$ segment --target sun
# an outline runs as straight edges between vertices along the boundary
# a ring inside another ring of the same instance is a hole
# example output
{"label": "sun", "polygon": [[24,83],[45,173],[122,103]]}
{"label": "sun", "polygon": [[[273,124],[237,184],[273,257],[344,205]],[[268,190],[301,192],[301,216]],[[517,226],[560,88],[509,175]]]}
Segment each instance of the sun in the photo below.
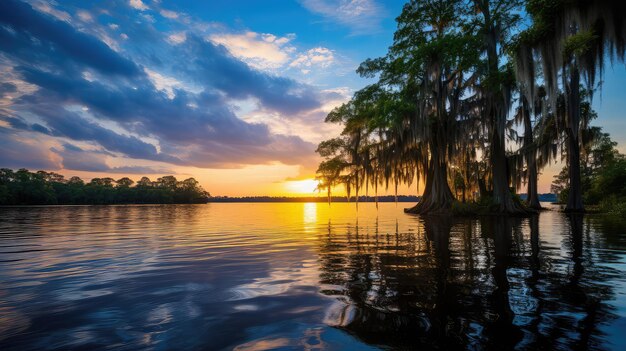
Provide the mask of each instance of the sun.
{"label": "sun", "polygon": [[291,181],[286,182],[286,186],[287,191],[291,193],[302,194],[312,194],[316,192],[318,184],[318,181],[311,179],[307,179],[303,180]]}

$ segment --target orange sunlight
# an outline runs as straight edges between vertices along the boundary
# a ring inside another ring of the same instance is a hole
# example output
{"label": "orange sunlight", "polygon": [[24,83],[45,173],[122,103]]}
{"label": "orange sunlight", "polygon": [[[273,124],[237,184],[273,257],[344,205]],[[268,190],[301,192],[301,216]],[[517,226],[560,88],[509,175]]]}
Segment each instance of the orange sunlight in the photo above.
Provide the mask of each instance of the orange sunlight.
{"label": "orange sunlight", "polygon": [[306,180],[289,181],[285,182],[285,187],[286,191],[290,194],[296,195],[296,194],[313,196],[317,194],[318,181],[314,179],[304,179]]}

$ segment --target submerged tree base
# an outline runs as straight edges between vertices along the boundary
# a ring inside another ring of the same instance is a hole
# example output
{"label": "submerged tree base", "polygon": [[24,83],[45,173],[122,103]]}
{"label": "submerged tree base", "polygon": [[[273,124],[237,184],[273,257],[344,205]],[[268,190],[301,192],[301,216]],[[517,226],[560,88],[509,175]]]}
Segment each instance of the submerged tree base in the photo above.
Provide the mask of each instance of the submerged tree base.
{"label": "submerged tree base", "polygon": [[454,202],[442,203],[435,203],[431,201],[421,201],[414,206],[410,208],[405,208],[404,211],[405,213],[420,214],[453,214],[452,210],[452,206]]}
{"label": "submerged tree base", "polygon": [[500,206],[489,203],[479,202],[470,202],[464,203],[457,201],[452,201],[449,206],[442,205],[436,206],[423,202],[419,203],[413,207],[404,209],[404,213],[427,215],[433,214],[436,215],[450,215],[458,217],[487,216],[492,216],[497,215],[523,217],[531,216],[537,214],[540,210],[529,208],[520,203],[516,206],[515,211],[503,211]]}

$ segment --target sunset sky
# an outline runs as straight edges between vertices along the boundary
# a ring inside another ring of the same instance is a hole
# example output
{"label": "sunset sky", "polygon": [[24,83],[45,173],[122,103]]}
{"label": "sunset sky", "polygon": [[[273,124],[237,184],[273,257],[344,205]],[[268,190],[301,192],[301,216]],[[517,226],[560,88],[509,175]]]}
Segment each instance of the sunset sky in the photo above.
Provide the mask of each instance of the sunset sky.
{"label": "sunset sky", "polygon": [[[384,55],[392,40],[396,18],[405,1],[358,0],[170,1],[163,0],[77,1],[30,1],[0,0],[0,167],[54,170],[68,176],[77,175],[85,179],[104,176],[137,178],[146,175],[153,179],[169,173],[179,178],[195,177],[212,195],[313,195],[315,169],[320,161],[314,151],[318,142],[338,134],[338,127],[324,124],[325,115],[370,81],[358,77],[354,70],[363,59]],[[605,84],[593,102],[600,117],[594,124],[603,126],[625,152],[626,134],[622,117],[626,107],[626,68],[618,65],[605,71]],[[551,178],[561,165],[546,168],[540,179],[540,192],[548,192]],[[415,194],[414,186],[402,192]]]}

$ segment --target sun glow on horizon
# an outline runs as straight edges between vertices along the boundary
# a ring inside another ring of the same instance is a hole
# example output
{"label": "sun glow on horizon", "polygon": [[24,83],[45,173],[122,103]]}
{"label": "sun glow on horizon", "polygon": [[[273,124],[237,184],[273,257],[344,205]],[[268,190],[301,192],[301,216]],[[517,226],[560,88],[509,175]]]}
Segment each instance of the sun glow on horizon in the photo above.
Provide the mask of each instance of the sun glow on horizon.
{"label": "sun glow on horizon", "polygon": [[285,188],[289,193],[296,194],[308,194],[313,195],[317,193],[318,180],[312,179],[304,179],[306,180],[289,181],[285,182]]}

